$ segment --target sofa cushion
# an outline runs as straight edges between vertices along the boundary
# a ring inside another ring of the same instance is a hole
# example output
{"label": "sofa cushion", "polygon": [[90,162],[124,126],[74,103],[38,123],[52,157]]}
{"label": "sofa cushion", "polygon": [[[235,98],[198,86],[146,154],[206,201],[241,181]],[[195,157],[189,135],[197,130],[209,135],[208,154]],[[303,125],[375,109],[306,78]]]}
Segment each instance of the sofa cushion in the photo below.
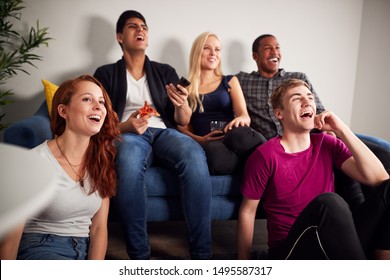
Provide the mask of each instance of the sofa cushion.
{"label": "sofa cushion", "polygon": [[[149,197],[163,197],[165,196],[178,197],[180,194],[178,186],[179,185],[178,180],[173,171],[162,167],[154,166],[149,168],[146,174],[145,183],[147,187],[147,192]],[[212,186],[212,196],[240,196],[240,190],[241,174],[234,174],[232,175],[211,176]]]}
{"label": "sofa cushion", "polygon": [[[184,219],[182,205],[181,200],[177,197],[152,197],[148,196],[148,200],[147,207],[148,205],[147,218],[148,221],[179,221]],[[238,215],[238,211],[241,201],[241,197],[237,196],[212,196],[211,209],[211,220],[233,220],[237,219]]]}
{"label": "sofa cushion", "polygon": [[43,79],[42,78],[42,83],[44,87],[44,91],[49,115],[51,114],[52,104],[52,100],[55,93],[58,88],[58,86],[54,84],[47,80]]}
{"label": "sofa cushion", "polygon": [[7,143],[24,147],[31,149],[37,146],[46,140],[52,139],[52,135],[50,127],[50,122],[46,102],[43,102],[39,108],[34,115],[24,119],[15,123],[9,127],[4,131],[4,142]]}
{"label": "sofa cushion", "polygon": [[[159,166],[153,166],[147,170],[145,177],[145,183],[147,190],[148,200],[147,204],[148,210],[148,221],[183,220],[183,214],[180,196],[180,189],[177,177],[174,172],[166,168]],[[240,190],[241,178],[240,174],[233,175],[211,176],[212,186],[212,220],[220,220],[237,219],[238,211],[241,200]],[[115,207],[111,207],[110,215],[112,221],[112,217],[117,215]]]}

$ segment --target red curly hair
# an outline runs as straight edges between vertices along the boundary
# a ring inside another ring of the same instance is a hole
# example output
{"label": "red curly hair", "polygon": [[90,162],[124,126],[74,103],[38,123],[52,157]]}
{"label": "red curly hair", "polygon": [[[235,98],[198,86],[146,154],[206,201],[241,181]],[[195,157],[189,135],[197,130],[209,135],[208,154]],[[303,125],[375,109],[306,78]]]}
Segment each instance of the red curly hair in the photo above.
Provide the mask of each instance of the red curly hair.
{"label": "red curly hair", "polygon": [[112,108],[112,104],[108,95],[101,83],[96,79],[89,75],[83,75],[74,79],[66,81],[58,88],[53,98],[50,124],[53,135],[59,136],[64,133],[66,126],[66,122],[64,118],[60,116],[57,109],[60,104],[69,105],[72,97],[76,93],[78,83],[84,81],[88,81],[97,85],[102,91],[105,102],[105,106],[107,111],[106,117],[100,132],[92,136],[88,147],[86,151],[80,173],[84,175],[87,171],[92,181],[92,186],[90,194],[97,191],[101,197],[113,197],[116,193],[116,188],[117,178],[115,168],[115,162],[116,152],[115,141],[120,140],[120,132],[118,126],[119,120],[117,115]]}

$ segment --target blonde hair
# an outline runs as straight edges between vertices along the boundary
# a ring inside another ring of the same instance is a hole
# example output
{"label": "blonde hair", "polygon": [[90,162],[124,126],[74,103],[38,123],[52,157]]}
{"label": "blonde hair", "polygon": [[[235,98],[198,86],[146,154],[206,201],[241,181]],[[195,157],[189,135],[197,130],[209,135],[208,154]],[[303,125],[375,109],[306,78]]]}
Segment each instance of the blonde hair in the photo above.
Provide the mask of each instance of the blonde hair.
{"label": "blonde hair", "polygon": [[[200,98],[199,91],[200,80],[201,68],[201,58],[203,49],[206,42],[209,37],[211,36],[215,37],[220,43],[219,37],[215,34],[210,32],[204,32],[197,37],[193,43],[192,46],[189,59],[190,61],[189,73],[188,78],[191,84],[188,88],[189,95],[188,99],[190,107],[194,112],[199,105],[200,111],[201,112],[205,111],[204,110],[202,103],[203,100]],[[221,61],[217,67],[214,71],[217,76],[223,76]]]}
{"label": "blonde hair", "polygon": [[283,101],[282,99],[285,94],[289,89],[294,88],[300,86],[304,86],[308,88],[310,91],[310,88],[308,84],[304,81],[299,79],[290,79],[286,80],[274,90],[270,98],[271,104],[274,110],[275,109],[284,109],[283,106]]}

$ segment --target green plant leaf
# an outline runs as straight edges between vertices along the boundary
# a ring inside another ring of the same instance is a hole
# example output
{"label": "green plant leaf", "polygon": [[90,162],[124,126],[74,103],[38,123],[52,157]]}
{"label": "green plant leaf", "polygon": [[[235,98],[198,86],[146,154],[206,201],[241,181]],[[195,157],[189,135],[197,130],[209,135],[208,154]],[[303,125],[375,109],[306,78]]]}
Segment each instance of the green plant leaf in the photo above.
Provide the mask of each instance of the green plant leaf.
{"label": "green plant leaf", "polygon": [[[27,36],[20,34],[15,27],[14,24],[20,21],[22,16],[22,10],[25,8],[23,0],[0,0],[0,86],[5,85],[6,81],[21,72],[26,74],[30,74],[25,68],[26,64],[36,68],[35,62],[42,60],[42,56],[33,53],[33,51],[43,45],[48,46],[48,42],[53,39],[48,36],[48,27],[40,27],[38,19],[35,26],[31,27]],[[7,105],[13,103],[8,97],[13,94],[10,90],[4,92],[0,90],[0,106]],[[0,131],[6,126],[1,122],[4,116],[4,113],[0,115]]]}

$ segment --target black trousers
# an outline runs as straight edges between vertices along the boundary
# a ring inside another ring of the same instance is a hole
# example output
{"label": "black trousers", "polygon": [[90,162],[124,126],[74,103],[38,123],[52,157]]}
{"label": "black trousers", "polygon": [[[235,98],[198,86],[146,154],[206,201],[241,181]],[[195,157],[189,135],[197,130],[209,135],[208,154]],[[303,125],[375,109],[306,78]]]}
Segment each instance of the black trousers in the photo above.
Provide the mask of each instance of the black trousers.
{"label": "black trousers", "polygon": [[373,255],[374,249],[381,249],[390,250],[390,211],[389,207],[390,203],[390,181],[388,180],[379,186],[372,189],[367,198],[359,205],[352,210],[343,198],[335,193],[325,193],[318,196],[304,209],[295,222],[288,235],[281,245],[269,249],[269,255],[270,259],[334,259],[339,260],[370,259]]}
{"label": "black trousers", "polygon": [[210,174],[215,175],[224,175],[232,173],[243,168],[248,157],[258,146],[267,141],[263,135],[249,127],[239,126],[241,127],[234,128],[226,133],[225,137],[220,141],[211,141],[205,144],[203,147],[205,151],[209,168]]}

